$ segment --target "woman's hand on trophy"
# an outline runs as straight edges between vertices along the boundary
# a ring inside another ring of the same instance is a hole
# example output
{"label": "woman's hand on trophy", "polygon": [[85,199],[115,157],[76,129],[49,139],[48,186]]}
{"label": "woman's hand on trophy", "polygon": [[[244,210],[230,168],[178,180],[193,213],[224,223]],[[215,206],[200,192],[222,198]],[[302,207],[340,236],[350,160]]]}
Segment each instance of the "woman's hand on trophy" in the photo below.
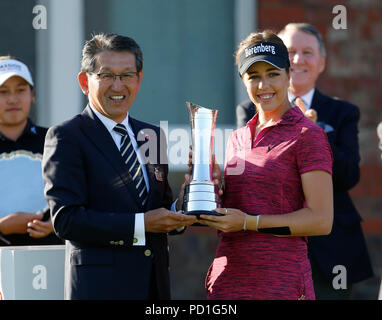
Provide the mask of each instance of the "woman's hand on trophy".
{"label": "woman's hand on trophy", "polygon": [[234,232],[247,229],[245,228],[246,221],[246,214],[240,210],[231,208],[218,208],[213,211],[223,215],[222,216],[208,215],[200,215],[200,219],[198,219],[198,223],[209,226],[221,231],[226,232]]}

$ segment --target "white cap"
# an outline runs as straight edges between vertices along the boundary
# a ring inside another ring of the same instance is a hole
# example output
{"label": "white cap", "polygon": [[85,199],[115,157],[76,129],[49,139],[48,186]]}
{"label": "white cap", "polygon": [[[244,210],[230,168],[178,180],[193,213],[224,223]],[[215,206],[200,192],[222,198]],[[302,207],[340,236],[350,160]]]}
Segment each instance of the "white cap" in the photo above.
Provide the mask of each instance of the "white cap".
{"label": "white cap", "polygon": [[5,60],[0,60],[0,85],[1,85],[7,80],[11,77],[16,76],[22,77],[24,79],[32,86],[34,86],[31,74],[27,66],[23,63],[17,60],[12,59],[9,59]]}

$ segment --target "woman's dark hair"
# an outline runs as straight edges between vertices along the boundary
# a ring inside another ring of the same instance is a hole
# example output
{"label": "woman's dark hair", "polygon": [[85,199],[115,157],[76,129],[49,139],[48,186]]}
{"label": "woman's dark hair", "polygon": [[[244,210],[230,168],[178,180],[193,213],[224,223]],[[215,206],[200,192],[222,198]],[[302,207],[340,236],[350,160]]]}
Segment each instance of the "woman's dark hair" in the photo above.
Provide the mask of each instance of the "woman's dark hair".
{"label": "woman's dark hair", "polygon": [[136,66],[137,72],[141,71],[143,67],[143,57],[142,52],[139,46],[133,39],[128,37],[115,34],[107,34],[101,33],[93,36],[90,40],[86,41],[82,51],[81,72],[89,73],[93,72],[96,68],[96,55],[101,52],[106,51],[131,52],[135,55]]}
{"label": "woman's dark hair", "polygon": [[0,56],[0,61],[5,60],[16,60],[25,64],[25,62],[18,58],[14,56],[8,55],[4,55],[6,56]]}

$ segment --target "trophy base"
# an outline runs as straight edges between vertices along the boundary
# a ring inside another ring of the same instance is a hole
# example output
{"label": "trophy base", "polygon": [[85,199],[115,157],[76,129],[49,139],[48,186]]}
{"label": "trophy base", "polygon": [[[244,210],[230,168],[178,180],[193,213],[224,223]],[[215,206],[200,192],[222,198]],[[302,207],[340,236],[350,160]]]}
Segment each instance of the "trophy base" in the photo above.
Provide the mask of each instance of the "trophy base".
{"label": "trophy base", "polygon": [[[219,205],[220,200],[215,191],[215,186],[211,183],[202,183],[192,182],[185,187],[185,193],[184,197],[183,208],[184,214],[189,215],[195,215],[199,220],[201,215],[211,215],[220,216],[222,215],[214,211]],[[198,223],[196,223],[191,226],[206,226]]]}
{"label": "trophy base", "polygon": [[[185,212],[186,215],[194,215],[196,216],[198,220],[204,220],[200,218],[200,215],[208,215],[221,216],[223,215],[219,213],[214,211],[202,210],[195,210],[193,211]],[[190,226],[198,226],[207,227],[206,225],[198,223],[195,223]]]}
{"label": "trophy base", "polygon": [[198,219],[202,219],[200,217],[200,215],[208,215],[221,216],[223,215],[219,213],[214,211],[202,210],[195,210],[193,211],[185,212],[186,215],[195,215]]}

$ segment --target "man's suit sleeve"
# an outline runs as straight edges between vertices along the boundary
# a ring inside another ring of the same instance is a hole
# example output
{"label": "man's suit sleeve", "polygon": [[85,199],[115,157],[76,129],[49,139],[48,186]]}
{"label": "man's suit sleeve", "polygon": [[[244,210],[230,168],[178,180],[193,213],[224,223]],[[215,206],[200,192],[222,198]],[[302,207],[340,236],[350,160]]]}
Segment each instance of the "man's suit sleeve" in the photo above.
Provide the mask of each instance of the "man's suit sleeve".
{"label": "man's suit sleeve", "polygon": [[247,115],[246,111],[242,105],[240,103],[236,108],[236,112],[237,128],[240,128],[246,125],[246,122],[250,119],[247,119]]}
{"label": "man's suit sleeve", "polygon": [[87,209],[88,190],[87,179],[87,170],[79,143],[75,133],[72,133],[70,129],[59,127],[52,127],[48,132],[46,137],[42,164],[43,170],[43,178],[45,185],[45,196],[50,207],[52,220],[55,232],[61,238],[85,243],[101,245],[110,245],[110,240],[122,241],[127,245],[133,245],[133,239],[135,218],[135,214],[121,214],[110,212],[104,212]]}
{"label": "man's suit sleeve", "polygon": [[360,118],[360,113],[358,108],[353,105],[347,104],[342,112],[345,114],[340,124],[335,130],[338,130],[335,136],[328,133],[328,139],[332,149],[334,161],[333,166],[333,185],[336,191],[347,191],[354,187],[359,182],[360,176],[359,161],[360,163],[358,136],[358,122]]}
{"label": "man's suit sleeve", "polygon": [[248,121],[252,119],[255,114],[255,107],[251,100],[248,100],[243,102],[236,106],[236,120],[237,128],[240,128],[246,125]]}

